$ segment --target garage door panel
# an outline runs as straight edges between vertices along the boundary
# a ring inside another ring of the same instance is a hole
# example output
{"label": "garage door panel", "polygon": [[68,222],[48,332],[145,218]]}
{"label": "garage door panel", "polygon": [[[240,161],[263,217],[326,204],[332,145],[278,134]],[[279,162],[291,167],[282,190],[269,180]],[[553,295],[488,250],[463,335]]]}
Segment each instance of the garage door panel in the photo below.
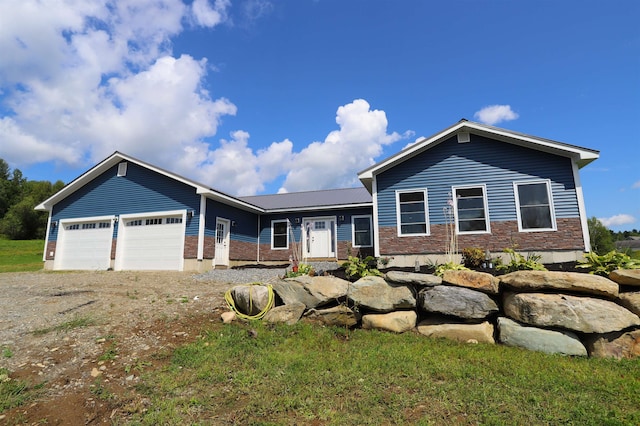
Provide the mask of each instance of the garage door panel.
{"label": "garage door panel", "polygon": [[82,270],[107,270],[110,266],[112,234],[111,222],[100,221],[98,222],[86,222],[68,223],[62,224],[58,236],[58,241],[56,247],[56,256],[54,262],[54,269],[61,270],[77,269]]}
{"label": "garage door panel", "polygon": [[124,223],[124,228],[118,239],[118,269],[127,270],[181,270],[183,262],[184,232],[185,228],[181,217],[173,216],[148,219],[127,219]]}

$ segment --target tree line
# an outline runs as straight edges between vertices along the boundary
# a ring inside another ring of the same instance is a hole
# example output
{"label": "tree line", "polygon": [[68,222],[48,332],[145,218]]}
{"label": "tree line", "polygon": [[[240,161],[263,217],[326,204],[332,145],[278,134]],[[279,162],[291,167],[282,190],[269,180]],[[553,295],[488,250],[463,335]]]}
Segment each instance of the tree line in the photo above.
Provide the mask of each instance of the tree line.
{"label": "tree line", "polygon": [[6,161],[0,158],[0,233],[7,238],[17,240],[44,239],[48,217],[47,213],[35,211],[34,207],[64,187],[65,183],[59,180],[54,183],[47,181],[28,181],[19,169],[11,169]]}

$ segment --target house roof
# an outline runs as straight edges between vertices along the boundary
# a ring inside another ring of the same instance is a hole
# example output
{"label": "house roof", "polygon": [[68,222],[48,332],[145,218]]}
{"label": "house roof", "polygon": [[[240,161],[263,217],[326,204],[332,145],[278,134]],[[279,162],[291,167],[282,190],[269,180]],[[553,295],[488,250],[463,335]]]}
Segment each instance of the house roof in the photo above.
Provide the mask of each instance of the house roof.
{"label": "house roof", "polygon": [[576,162],[579,168],[583,167],[599,157],[599,151],[529,135],[462,119],[457,123],[438,133],[420,140],[404,149],[398,153],[383,160],[360,172],[358,176],[362,183],[371,191],[372,187],[373,176],[391,168],[433,147],[455,135],[469,133],[520,146],[571,158]]}
{"label": "house roof", "polygon": [[251,196],[239,197],[243,201],[260,207],[269,212],[274,212],[304,210],[317,210],[325,208],[332,208],[370,206],[372,205],[372,197],[366,188],[362,187],[351,188],[323,190]]}
{"label": "house roof", "polygon": [[67,197],[112,167],[123,161],[135,163],[141,166],[193,187],[197,193],[209,198],[227,203],[242,209],[255,212],[262,212],[261,208],[250,203],[216,190],[197,182],[124,154],[117,151],[110,156],[69,183],[63,188],[55,194],[36,206],[34,210],[43,211],[50,211],[54,205]]}

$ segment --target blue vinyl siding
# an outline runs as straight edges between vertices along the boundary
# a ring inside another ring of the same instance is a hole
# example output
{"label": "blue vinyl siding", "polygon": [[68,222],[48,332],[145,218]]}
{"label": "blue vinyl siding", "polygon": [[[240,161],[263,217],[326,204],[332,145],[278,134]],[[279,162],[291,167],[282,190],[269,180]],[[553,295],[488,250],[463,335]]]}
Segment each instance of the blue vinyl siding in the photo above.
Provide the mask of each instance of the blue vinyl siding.
{"label": "blue vinyl siding", "polygon": [[487,189],[489,216],[491,221],[517,220],[513,182],[537,179],[550,179],[556,218],[579,217],[578,206],[570,159],[489,139],[471,134],[471,142],[459,144],[455,136],[377,176],[377,197],[379,220],[379,226],[396,226],[396,204],[395,190],[428,188],[429,216],[431,225],[445,223],[443,210],[450,195],[452,186],[485,184]]}
{"label": "blue vinyl siding", "polygon": [[[351,241],[352,237],[351,222],[352,215],[372,215],[372,208],[358,208],[356,209],[328,210],[305,212],[301,212],[267,215],[263,215],[261,219],[260,244],[271,244],[271,221],[276,220],[289,219],[291,224],[296,241],[300,242],[301,238],[300,231],[301,223],[294,223],[297,217],[302,222],[302,218],[317,217],[336,217],[337,223],[337,241]],[[338,219],[344,215],[344,220]]]}
{"label": "blue vinyl siding", "polygon": [[[111,168],[82,187],[78,190],[55,205],[52,212],[52,221],[58,221],[63,219],[151,212],[189,209],[196,212],[193,218],[188,220],[186,224],[186,235],[198,235],[200,195],[196,194],[195,188],[140,166],[129,161],[126,176],[117,177],[117,165]],[[57,237],[57,229],[52,229],[49,238],[53,242]]]}
{"label": "blue vinyl siding", "polygon": [[205,236],[215,236],[216,217],[220,217],[236,223],[230,227],[230,240],[256,243],[257,239],[258,219],[258,215],[254,213],[249,212],[215,201],[208,198],[207,203],[206,223]]}

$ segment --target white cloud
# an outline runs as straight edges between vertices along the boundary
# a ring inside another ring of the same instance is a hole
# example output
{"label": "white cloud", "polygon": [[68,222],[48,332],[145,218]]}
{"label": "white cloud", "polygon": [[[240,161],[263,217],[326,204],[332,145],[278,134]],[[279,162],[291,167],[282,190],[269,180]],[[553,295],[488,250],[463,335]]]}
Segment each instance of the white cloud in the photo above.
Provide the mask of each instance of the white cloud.
{"label": "white cloud", "polygon": [[[213,97],[204,87],[208,68],[207,58],[198,59],[186,54],[175,58],[171,49],[171,38],[185,30],[184,23],[212,27],[228,20],[229,0],[196,0],[188,6],[180,0],[124,0],[106,4],[99,0],[63,0],[55,4],[33,0],[0,2],[0,99],[0,156],[13,167],[23,167],[38,163],[55,162],[58,166],[89,167],[117,150],[189,177],[234,195],[252,195],[264,191],[267,183],[283,181],[282,192],[358,185],[356,173],[372,164],[386,145],[413,136],[412,132],[399,133],[387,131],[388,122],[384,111],[371,109],[366,100],[358,99],[337,109],[336,120],[339,129],[330,132],[323,141],[313,142],[294,153],[294,143],[287,139],[255,151],[249,144],[250,133],[239,129],[216,145],[211,144],[223,117],[236,114],[237,108],[229,99]],[[272,7],[269,1],[256,0],[248,3],[253,19],[269,13]]]}
{"label": "white cloud", "polygon": [[195,21],[200,25],[206,27],[214,27],[227,19],[227,10],[230,5],[230,0],[215,0],[213,7],[210,4],[210,0],[195,0],[192,4],[192,10]]}
{"label": "white cloud", "polygon": [[634,189],[640,189],[640,181],[638,181],[634,183],[631,188]]}
{"label": "white cloud", "polygon": [[474,118],[478,120],[483,123],[490,125],[494,125],[505,121],[509,121],[517,119],[520,116],[512,110],[510,105],[491,105],[485,107],[478,111],[474,113]]}
{"label": "white cloud", "polygon": [[633,223],[637,220],[634,217],[628,214],[620,214],[605,218],[598,218],[606,227],[619,226]]}
{"label": "white cloud", "polygon": [[353,186],[358,183],[356,173],[374,163],[374,159],[382,153],[383,147],[404,138],[413,136],[413,132],[407,132],[403,135],[396,133],[387,133],[387,119],[384,111],[376,110],[370,110],[370,106],[364,99],[356,99],[352,103],[339,107],[337,111],[336,121],[341,129],[330,132],[323,142],[314,142],[298,153],[294,155],[290,170],[280,191],[285,192]]}

